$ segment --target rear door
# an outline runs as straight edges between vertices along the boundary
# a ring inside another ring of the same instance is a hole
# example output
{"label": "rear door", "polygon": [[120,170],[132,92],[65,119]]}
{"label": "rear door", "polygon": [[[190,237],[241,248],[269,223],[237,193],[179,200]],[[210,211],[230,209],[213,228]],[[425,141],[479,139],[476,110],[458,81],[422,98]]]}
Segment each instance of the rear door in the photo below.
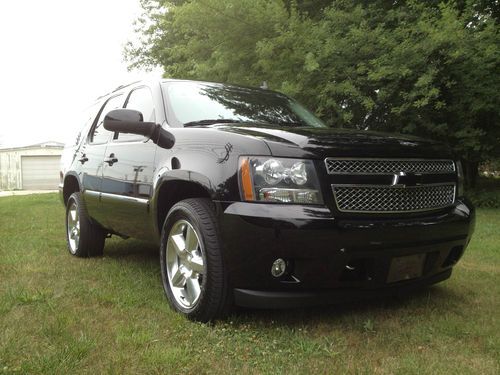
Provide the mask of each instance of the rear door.
{"label": "rear door", "polygon": [[[153,189],[154,164],[156,149],[156,145],[149,139],[143,136],[123,133],[115,133],[107,147],[103,169],[101,208],[106,214],[106,226],[117,233],[128,236],[145,239],[151,239],[153,235],[150,213],[150,201],[152,197]],[[136,110],[142,113],[144,122],[157,122],[157,116],[152,93],[148,86],[140,86],[131,90],[123,107]]]}
{"label": "rear door", "polygon": [[102,178],[103,162],[108,144],[114,134],[103,128],[103,121],[106,114],[110,111],[117,108],[121,108],[126,97],[122,94],[118,94],[111,97],[105,102],[89,132],[87,140],[80,149],[76,158],[81,165],[80,172],[80,177],[83,189],[83,193],[88,212],[92,218],[105,227],[105,214],[100,208],[100,194],[102,182]]}

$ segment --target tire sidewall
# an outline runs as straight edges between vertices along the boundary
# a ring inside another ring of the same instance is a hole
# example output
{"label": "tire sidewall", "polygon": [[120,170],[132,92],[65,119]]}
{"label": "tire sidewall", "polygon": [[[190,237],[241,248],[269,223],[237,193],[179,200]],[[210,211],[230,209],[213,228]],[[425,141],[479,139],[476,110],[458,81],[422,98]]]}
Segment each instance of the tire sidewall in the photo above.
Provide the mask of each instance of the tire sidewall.
{"label": "tire sidewall", "polygon": [[[66,206],[66,240],[69,253],[74,256],[84,258],[102,255],[105,241],[105,234],[102,228],[96,224],[92,222],[87,212],[85,202],[80,192],[74,192],[68,199]],[[68,212],[73,202],[76,206],[79,218],[80,230],[80,236],[78,246],[73,254],[70,249],[68,230]]]}

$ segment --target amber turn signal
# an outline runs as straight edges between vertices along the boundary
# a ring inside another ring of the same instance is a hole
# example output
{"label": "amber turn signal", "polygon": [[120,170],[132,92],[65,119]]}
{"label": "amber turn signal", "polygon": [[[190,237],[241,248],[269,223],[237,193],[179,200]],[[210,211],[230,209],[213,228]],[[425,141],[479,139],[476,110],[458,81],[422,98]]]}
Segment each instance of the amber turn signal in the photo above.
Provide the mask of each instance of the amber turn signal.
{"label": "amber turn signal", "polygon": [[249,158],[240,158],[240,173],[241,185],[243,193],[243,198],[247,201],[254,201],[255,199],[250,168],[249,162]]}

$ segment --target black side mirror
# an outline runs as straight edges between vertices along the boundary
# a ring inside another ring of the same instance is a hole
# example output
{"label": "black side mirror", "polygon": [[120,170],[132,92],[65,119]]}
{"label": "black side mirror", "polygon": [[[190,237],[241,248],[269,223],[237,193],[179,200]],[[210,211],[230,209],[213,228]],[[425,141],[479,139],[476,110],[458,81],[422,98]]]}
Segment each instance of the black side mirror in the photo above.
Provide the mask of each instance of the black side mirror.
{"label": "black side mirror", "polygon": [[103,125],[106,130],[114,132],[136,134],[145,136],[151,139],[159,146],[163,148],[171,148],[175,143],[175,139],[174,135],[162,128],[161,125],[151,122],[144,122],[142,113],[138,111],[130,109],[117,109],[109,112],[104,119]]}

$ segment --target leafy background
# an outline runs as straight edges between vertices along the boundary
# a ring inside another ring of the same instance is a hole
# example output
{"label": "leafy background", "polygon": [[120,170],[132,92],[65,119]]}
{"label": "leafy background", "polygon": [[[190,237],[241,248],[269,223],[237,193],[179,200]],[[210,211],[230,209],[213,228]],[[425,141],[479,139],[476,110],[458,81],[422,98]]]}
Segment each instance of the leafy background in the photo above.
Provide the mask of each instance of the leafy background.
{"label": "leafy background", "polygon": [[138,40],[127,44],[125,54],[131,68],[161,66],[166,77],[197,79],[256,86],[266,81],[270,88],[291,95],[313,110],[330,126],[409,133],[443,141],[453,147],[464,163],[468,187],[475,187],[480,163],[498,160],[500,140],[499,112],[500,108],[500,42],[499,37],[500,1],[463,1],[348,0],[213,0],[181,1],[141,0],[145,14],[136,21]]}

